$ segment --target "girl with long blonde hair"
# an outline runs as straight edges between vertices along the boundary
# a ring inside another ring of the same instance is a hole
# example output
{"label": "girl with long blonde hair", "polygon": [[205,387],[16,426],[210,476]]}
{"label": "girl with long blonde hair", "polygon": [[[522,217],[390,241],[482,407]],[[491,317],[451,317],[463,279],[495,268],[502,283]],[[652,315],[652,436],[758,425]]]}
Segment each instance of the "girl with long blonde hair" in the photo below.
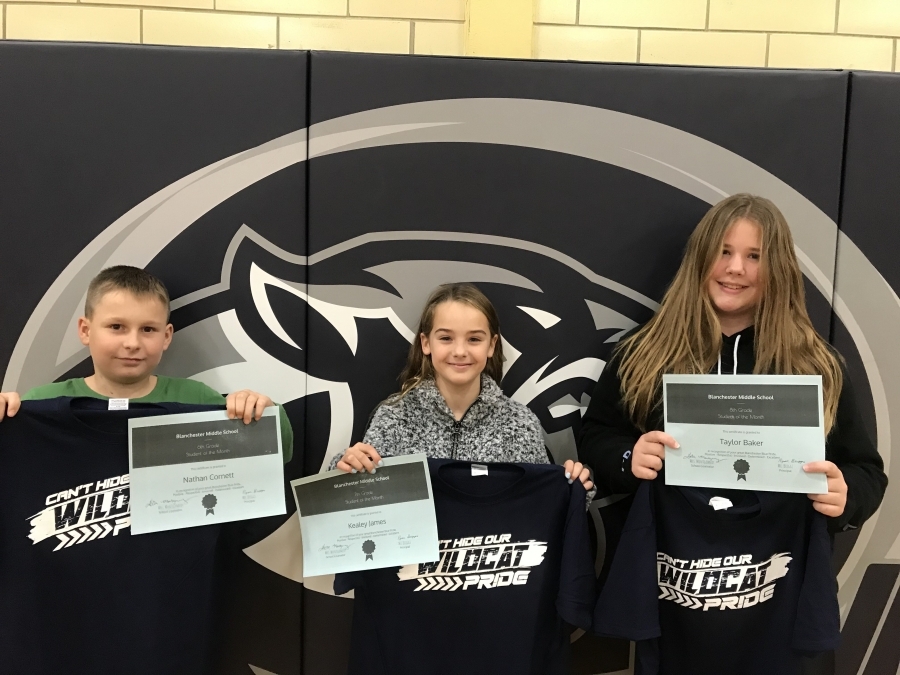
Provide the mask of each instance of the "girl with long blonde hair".
{"label": "girl with long blonde hair", "polygon": [[663,467],[666,447],[679,448],[677,440],[662,431],[662,374],[811,374],[822,375],[826,439],[826,460],[805,465],[803,470],[827,475],[828,494],[809,494],[815,509],[829,517],[829,528],[833,531],[859,526],[878,508],[887,483],[881,459],[863,427],[851,385],[841,356],[816,332],[807,312],[803,281],[788,224],[779,209],[768,199],[741,193],[722,200],[708,211],[691,235],[680,266],[654,318],[622,339],[601,375],[585,416],[579,443],[579,459],[593,468],[599,489],[609,494],[634,492],[642,480],[654,480]]}

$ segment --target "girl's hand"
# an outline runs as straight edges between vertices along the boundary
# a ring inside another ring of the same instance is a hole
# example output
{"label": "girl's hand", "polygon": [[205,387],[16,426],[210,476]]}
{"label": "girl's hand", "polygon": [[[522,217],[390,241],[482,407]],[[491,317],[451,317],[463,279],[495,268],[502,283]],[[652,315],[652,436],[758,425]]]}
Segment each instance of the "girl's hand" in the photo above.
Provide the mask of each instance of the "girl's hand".
{"label": "girl's hand", "polygon": [[802,467],[808,473],[824,473],[827,477],[828,494],[809,494],[808,496],[813,502],[813,507],[821,513],[829,517],[837,517],[843,514],[846,505],[848,488],[841,471],[833,462],[827,461],[810,462]]}
{"label": "girl's hand", "polygon": [[636,443],[632,452],[631,467],[633,475],[640,479],[651,480],[655,479],[662,468],[665,455],[665,447],[676,449],[681,447],[673,437],[661,431],[652,431],[642,435]]}
{"label": "girl's hand", "polygon": [[0,393],[0,420],[4,419],[5,416],[12,417],[18,412],[20,405],[20,397],[18,393],[14,392],[6,392],[4,393]]}
{"label": "girl's hand", "polygon": [[564,464],[565,474],[570,485],[576,480],[580,480],[584,486],[584,490],[588,491],[593,487],[593,483],[590,479],[590,470],[579,462],[575,462],[572,460],[567,460]]}
{"label": "girl's hand", "polygon": [[341,460],[337,463],[336,468],[349,473],[366,472],[373,474],[376,472],[376,467],[383,466],[383,461],[376,449],[372,446],[364,443],[356,443],[355,445],[346,450]]}

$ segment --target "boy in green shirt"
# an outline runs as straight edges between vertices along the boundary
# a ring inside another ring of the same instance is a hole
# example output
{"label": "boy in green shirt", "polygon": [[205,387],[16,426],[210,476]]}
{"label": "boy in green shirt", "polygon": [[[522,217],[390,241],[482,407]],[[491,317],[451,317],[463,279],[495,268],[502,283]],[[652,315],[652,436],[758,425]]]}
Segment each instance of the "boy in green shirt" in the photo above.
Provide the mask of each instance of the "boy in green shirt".
{"label": "boy in green shirt", "polygon": [[[159,279],[138,267],[116,266],[101,271],[91,282],[88,289],[84,315],[78,322],[79,339],[89,349],[94,368],[94,375],[41,386],[28,391],[21,399],[28,400],[62,397],[127,398],[133,403],[165,402],[191,404],[223,404],[222,395],[203,383],[188,379],[157,376],[154,371],[172,340],[174,330],[169,321],[169,298],[167,290]],[[229,418],[242,420],[246,423],[260,419],[265,408],[274,404],[268,396],[247,389],[228,394],[224,401]],[[285,464],[291,459],[293,433],[284,409],[279,406]],[[0,421],[5,415],[14,416],[20,407],[20,397],[16,392],[0,393]]]}

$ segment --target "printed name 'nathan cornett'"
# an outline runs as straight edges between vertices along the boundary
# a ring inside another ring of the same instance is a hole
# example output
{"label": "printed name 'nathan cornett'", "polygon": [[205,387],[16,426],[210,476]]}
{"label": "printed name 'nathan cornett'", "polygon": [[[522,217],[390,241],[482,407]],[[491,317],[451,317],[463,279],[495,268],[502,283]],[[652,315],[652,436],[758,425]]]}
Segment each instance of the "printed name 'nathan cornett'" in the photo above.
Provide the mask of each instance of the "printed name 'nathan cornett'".
{"label": "printed name 'nathan cornett'", "polygon": [[183,482],[201,482],[209,480],[234,479],[234,471],[226,474],[211,474],[208,476],[191,476],[183,478]]}

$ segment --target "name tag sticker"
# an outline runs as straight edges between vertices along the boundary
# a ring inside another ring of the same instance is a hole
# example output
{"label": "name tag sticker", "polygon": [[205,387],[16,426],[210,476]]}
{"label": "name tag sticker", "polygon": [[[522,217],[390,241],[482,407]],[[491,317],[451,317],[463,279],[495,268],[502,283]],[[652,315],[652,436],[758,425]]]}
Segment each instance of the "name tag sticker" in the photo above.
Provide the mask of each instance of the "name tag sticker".
{"label": "name tag sticker", "polygon": [[129,410],[129,399],[125,398],[110,398],[108,402],[108,410]]}
{"label": "name tag sticker", "polygon": [[471,467],[472,476],[488,476],[488,468],[486,465],[478,464],[472,464]]}

